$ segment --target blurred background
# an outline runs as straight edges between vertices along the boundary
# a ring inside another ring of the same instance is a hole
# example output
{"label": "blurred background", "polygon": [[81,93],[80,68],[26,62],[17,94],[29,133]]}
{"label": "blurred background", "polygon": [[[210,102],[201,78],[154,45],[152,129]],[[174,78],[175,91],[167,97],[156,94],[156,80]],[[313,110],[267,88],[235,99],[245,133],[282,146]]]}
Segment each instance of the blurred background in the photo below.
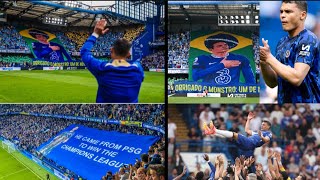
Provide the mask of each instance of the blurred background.
{"label": "blurred background", "polygon": [[[280,11],[281,1],[261,1],[260,4],[260,45],[262,45],[261,39],[263,38],[267,40],[271,50],[271,54],[275,55],[275,49],[278,42],[282,37],[287,35],[287,32],[283,31],[281,23],[279,16],[280,16]],[[312,31],[320,38],[320,1],[308,1],[308,11],[307,18],[305,24],[306,28]],[[260,97],[260,103],[272,103],[277,102],[276,97],[277,99],[277,87],[272,89],[267,86],[264,81],[262,75],[260,77],[261,86]]]}

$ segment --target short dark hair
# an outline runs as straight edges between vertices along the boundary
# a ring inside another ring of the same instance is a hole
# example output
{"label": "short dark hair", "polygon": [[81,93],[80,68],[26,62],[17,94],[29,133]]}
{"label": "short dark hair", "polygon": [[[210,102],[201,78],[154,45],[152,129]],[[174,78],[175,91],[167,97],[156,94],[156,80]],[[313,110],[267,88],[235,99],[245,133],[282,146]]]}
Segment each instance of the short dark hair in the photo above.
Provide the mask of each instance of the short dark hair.
{"label": "short dark hair", "polygon": [[267,120],[263,120],[262,122],[267,123],[269,127],[271,127],[271,123]]}
{"label": "short dark hair", "polygon": [[118,39],[114,42],[113,47],[115,54],[122,57],[126,57],[128,53],[129,52],[131,47],[131,43],[128,40],[121,38],[119,39]]}
{"label": "short dark hair", "polygon": [[308,12],[307,1],[301,0],[303,1],[297,1],[283,0],[282,3],[295,3],[300,10]]}
{"label": "short dark hair", "polygon": [[196,175],[195,179],[198,180],[202,180],[204,176],[204,173],[201,171],[199,171]]}

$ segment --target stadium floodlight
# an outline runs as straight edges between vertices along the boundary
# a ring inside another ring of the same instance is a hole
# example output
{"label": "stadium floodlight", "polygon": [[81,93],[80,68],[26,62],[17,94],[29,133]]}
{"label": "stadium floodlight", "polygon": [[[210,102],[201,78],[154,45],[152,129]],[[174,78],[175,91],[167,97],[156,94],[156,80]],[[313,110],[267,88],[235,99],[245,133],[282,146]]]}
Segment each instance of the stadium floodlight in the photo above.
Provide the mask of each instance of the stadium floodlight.
{"label": "stadium floodlight", "polygon": [[243,20],[241,20],[241,23],[244,24],[246,22]]}
{"label": "stadium floodlight", "polygon": [[234,24],[236,22],[233,20],[231,20],[231,23]]}
{"label": "stadium floodlight", "polygon": [[246,15],[246,19],[250,19],[250,16],[248,15]]}
{"label": "stadium floodlight", "polygon": [[235,19],[233,18],[235,17],[231,16],[230,15],[231,19]]}
{"label": "stadium floodlight", "polygon": [[255,20],[255,24],[259,24],[259,20]]}
{"label": "stadium floodlight", "polygon": [[246,20],[246,24],[249,24],[250,22],[250,20]]}
{"label": "stadium floodlight", "polygon": [[236,14],[235,19],[239,19],[239,16],[237,15]]}
{"label": "stadium floodlight", "polygon": [[234,22],[237,24],[239,24],[239,21],[237,20]]}
{"label": "stadium floodlight", "polygon": [[225,23],[228,24],[229,24],[228,20],[226,20]]}
{"label": "stadium floodlight", "polygon": [[259,19],[259,16],[257,15],[256,14],[255,19]]}
{"label": "stadium floodlight", "polygon": [[220,24],[223,24],[224,23],[223,20],[220,20]]}
{"label": "stadium floodlight", "polygon": [[244,16],[242,14],[241,19],[244,19]]}

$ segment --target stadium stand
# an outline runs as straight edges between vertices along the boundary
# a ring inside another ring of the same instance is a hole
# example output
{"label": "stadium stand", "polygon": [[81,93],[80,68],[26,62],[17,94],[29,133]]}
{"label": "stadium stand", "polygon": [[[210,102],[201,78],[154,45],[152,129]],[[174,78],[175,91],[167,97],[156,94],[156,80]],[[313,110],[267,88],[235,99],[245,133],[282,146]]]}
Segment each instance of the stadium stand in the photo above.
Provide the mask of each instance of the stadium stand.
{"label": "stadium stand", "polygon": [[[245,126],[247,115],[252,110],[257,116],[251,121],[250,128],[255,131],[260,129],[261,120],[267,120],[273,124],[271,130],[273,134],[272,142],[260,148],[256,148],[254,154],[255,162],[255,166],[259,166],[262,171],[255,171],[251,171],[245,176],[241,176],[245,179],[252,173],[257,173],[256,175],[260,176],[259,172],[269,177],[273,170],[268,167],[268,151],[274,151],[269,155],[274,157],[281,156],[283,168],[278,171],[283,171],[285,169],[288,176],[293,179],[303,174],[307,179],[314,179],[319,178],[320,172],[320,125],[319,116],[320,110],[318,105],[306,104],[286,104],[282,106],[266,104],[262,105],[202,105],[183,105],[169,106],[169,112],[170,120],[168,126],[168,135],[175,134],[169,138],[168,151],[169,172],[169,176],[175,177],[183,172],[183,167],[188,160],[180,158],[180,163],[175,162],[182,152],[213,153],[223,153],[231,162],[237,164],[239,156],[240,150],[226,139],[218,137],[212,137],[204,136],[201,128],[203,123],[208,123],[212,120],[218,129],[230,130],[245,135]],[[200,170],[205,173],[205,177],[209,177],[209,166],[205,169]],[[191,176],[196,176],[195,172],[188,171],[184,177]],[[280,152],[280,156],[275,154]],[[228,163],[224,162],[225,166]]]}
{"label": "stadium stand", "polygon": [[143,26],[139,26],[135,27],[130,27],[126,29],[124,34],[123,38],[131,42],[134,38],[138,36],[143,30],[144,32],[145,27]]}
{"label": "stadium stand", "polygon": [[187,68],[189,67],[188,63],[190,44],[190,33],[188,30],[187,32],[183,32],[179,33],[169,34],[168,41],[168,67],[171,68]]}
{"label": "stadium stand", "polygon": [[[52,160],[35,151],[39,146],[53,137],[59,132],[72,124],[77,124],[96,129],[107,131],[115,131],[132,134],[143,135],[152,135],[162,137],[159,141],[152,146],[146,154],[142,154],[142,161],[146,158],[145,162],[143,164],[140,159],[135,166],[134,172],[141,166],[147,169],[149,164],[150,165],[149,169],[153,168],[158,172],[162,172],[163,176],[165,174],[164,167],[165,162],[164,153],[165,135],[157,131],[140,127],[130,126],[126,126],[88,121],[83,121],[60,118],[52,117],[39,117],[27,115],[22,115],[25,113],[33,113],[57,115],[70,115],[78,117],[96,117],[108,119],[112,118],[113,119],[131,121],[138,121],[146,123],[152,126],[164,127],[165,120],[164,116],[164,105],[157,104],[155,105],[150,104],[146,105],[125,105],[121,104],[117,105],[104,105],[92,104],[88,105],[76,104],[62,104],[58,105],[50,104],[46,104],[38,105],[34,104],[24,105],[13,105],[8,104],[4,105],[0,105],[0,114],[7,114],[0,116],[0,136],[13,142],[18,146],[21,151],[26,151],[30,153],[64,173],[68,174],[68,178],[81,179],[78,175],[66,168],[61,166]],[[16,115],[13,114],[9,115],[6,113],[13,113],[15,112],[23,112],[22,114]],[[157,164],[160,164],[154,167],[152,166]],[[107,168],[105,172],[109,172]]]}
{"label": "stadium stand", "polygon": [[155,53],[154,53],[143,58],[141,62],[144,70],[148,70],[152,68],[157,69],[164,69],[165,65],[165,52],[163,51],[159,51]]}
{"label": "stadium stand", "polygon": [[0,27],[0,49],[5,49],[5,50],[9,49],[22,50],[28,51],[30,54],[30,51],[25,41],[15,28],[14,26],[7,25]]}

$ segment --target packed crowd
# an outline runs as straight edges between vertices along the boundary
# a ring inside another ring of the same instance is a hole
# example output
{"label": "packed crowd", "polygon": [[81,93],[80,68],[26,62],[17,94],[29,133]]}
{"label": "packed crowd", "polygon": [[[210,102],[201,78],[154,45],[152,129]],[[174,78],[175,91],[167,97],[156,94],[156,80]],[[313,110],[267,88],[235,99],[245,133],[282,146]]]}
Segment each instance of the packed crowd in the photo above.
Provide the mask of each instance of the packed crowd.
{"label": "packed crowd", "polygon": [[[70,125],[74,124],[78,124],[89,127],[107,131],[115,131],[132,134],[160,136],[162,138],[150,148],[148,154],[142,154],[141,157],[134,166],[122,167],[117,174],[114,175],[115,178],[126,178],[130,176],[126,171],[131,169],[131,176],[143,176],[142,172],[150,176],[165,175],[165,137],[163,134],[156,131],[140,127],[132,126],[127,126],[89,121],[84,121],[47,117],[39,117],[27,115],[2,115],[0,118],[0,136],[1,136],[15,143],[20,149],[31,153],[46,162],[68,174],[70,178],[79,179],[79,176],[64,167],[60,166],[50,159],[47,158],[36,152],[36,149],[42,144]],[[104,117],[113,118],[118,120],[139,121],[144,121],[156,126],[164,127],[165,120],[164,117],[164,105],[109,105],[100,105],[96,104],[86,105],[74,105],[70,104],[66,105],[33,105],[8,105],[0,105],[0,114],[11,112],[29,112],[51,114],[60,114],[90,117]],[[108,111],[108,116],[103,113]]]}
{"label": "packed crowd", "polygon": [[188,64],[189,53],[190,45],[190,32],[188,31],[184,32],[171,34],[169,34],[168,41],[168,67],[171,68],[180,68],[184,69],[189,67]]}
{"label": "packed crowd", "polygon": [[162,104],[150,104],[144,105],[136,104],[138,105],[115,104],[62,104],[58,105],[54,104],[0,104],[0,113],[15,112],[20,112],[39,113],[43,114],[66,115],[73,116],[92,117],[121,120],[134,121],[138,121],[146,123],[153,125],[164,127],[165,122],[164,105]]}
{"label": "packed crowd", "polygon": [[6,25],[1,27],[0,28],[0,49],[7,49],[24,50],[30,52],[26,42],[25,41],[19,33],[13,26]]}
{"label": "packed crowd", "polygon": [[126,28],[124,33],[123,38],[131,42],[133,41],[135,37],[137,37],[143,30],[144,32],[145,27],[143,26],[136,26],[138,27],[134,27]]}
{"label": "packed crowd", "polygon": [[107,171],[106,175],[102,177],[102,180],[106,180],[110,179],[121,180],[130,179],[147,180],[151,179],[160,180],[164,180],[166,176],[166,168],[165,153],[166,151],[165,146],[165,142],[164,138],[160,141],[159,141],[149,148],[149,149],[148,153],[141,154],[140,159],[137,159],[135,164],[131,164],[128,166],[121,167],[117,173],[113,174],[112,173],[111,171]]}
{"label": "packed crowd", "polygon": [[164,69],[165,63],[165,52],[163,51],[159,51],[143,58],[142,59],[141,63],[143,67],[144,70],[148,70],[152,68],[157,69]]}
{"label": "packed crowd", "polygon": [[320,107],[316,104],[298,104],[294,105],[290,104],[285,104],[281,106],[265,104],[263,105],[214,105],[209,106],[201,105],[191,107],[181,107],[181,111],[189,130],[188,136],[190,140],[176,140],[175,132],[179,130],[174,122],[169,121],[168,128],[169,141],[168,150],[169,160],[172,162],[169,171],[170,173],[175,167],[179,175],[183,170],[183,163],[177,163],[176,160],[180,151],[182,144],[187,142],[188,152],[204,152],[208,153],[215,152],[219,153],[223,151],[227,158],[233,162],[242,152],[226,139],[217,137],[204,136],[202,128],[204,123],[209,124],[212,120],[218,129],[231,131],[246,135],[245,130],[246,117],[249,112],[253,111],[256,116],[250,123],[250,129],[257,132],[260,128],[262,120],[268,120],[272,124],[271,129],[273,136],[272,141],[266,146],[256,149],[254,153],[255,163],[261,163],[264,174],[265,172],[272,173],[268,167],[268,151],[279,152],[282,158],[282,164],[288,175],[291,179],[297,177],[301,173],[309,179],[315,178],[320,175],[320,126],[319,117]]}

